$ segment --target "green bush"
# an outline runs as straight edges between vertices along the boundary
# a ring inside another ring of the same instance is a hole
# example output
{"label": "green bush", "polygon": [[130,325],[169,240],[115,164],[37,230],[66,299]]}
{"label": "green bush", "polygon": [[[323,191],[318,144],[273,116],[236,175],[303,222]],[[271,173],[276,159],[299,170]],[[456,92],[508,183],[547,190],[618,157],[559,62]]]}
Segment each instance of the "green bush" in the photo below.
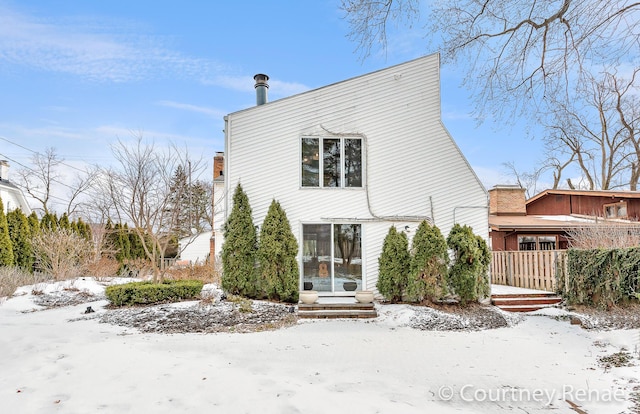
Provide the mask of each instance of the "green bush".
{"label": "green bush", "polygon": [[134,282],[124,284],[108,286],[105,292],[107,299],[111,301],[114,306],[126,306],[142,304],[153,304],[178,301],[198,298],[204,284],[202,281],[190,280],[181,280],[173,281],[169,280],[161,283],[154,283],[150,281]]}
{"label": "green bush", "polygon": [[379,274],[377,284],[377,289],[385,298],[393,303],[401,301],[408,282],[408,277],[410,269],[410,255],[408,249],[408,240],[405,232],[398,232],[394,226],[391,226],[384,240],[382,252],[378,260],[379,266]]}
{"label": "green bush", "polygon": [[0,198],[0,266],[14,266],[14,261],[13,248],[10,237],[7,219],[4,210],[3,204]]}
{"label": "green bush", "polygon": [[257,299],[259,291],[257,279],[257,236],[252,217],[252,213],[248,197],[238,183],[233,198],[233,207],[224,226],[224,242],[221,255],[223,267],[222,288],[229,293]]}
{"label": "green bush", "polygon": [[454,252],[453,264],[449,271],[449,284],[459,298],[461,304],[465,306],[468,302],[477,301],[480,297],[489,295],[488,271],[491,260],[491,254],[484,239],[474,234],[471,227],[465,225],[455,224],[448,235],[447,242],[449,248]]}
{"label": "green bush", "polygon": [[640,248],[632,248],[608,249],[588,249],[584,250],[572,249],[568,250],[568,268],[566,284],[566,290],[564,283],[559,283],[559,287],[564,298],[571,304],[593,305],[603,308],[607,308],[633,300],[640,300]]}
{"label": "green bush", "polygon": [[429,225],[425,220],[419,226],[412,241],[410,272],[406,292],[408,299],[412,301],[422,302],[424,300],[434,301],[440,299],[446,295],[447,291],[447,278],[449,258],[447,245],[446,241],[438,227]]}
{"label": "green bush", "polygon": [[293,303],[298,302],[299,286],[299,271],[297,259],[298,244],[293,234],[285,212],[277,200],[273,199],[262,226],[257,253],[260,265],[260,285],[264,287],[264,292],[269,299]]}

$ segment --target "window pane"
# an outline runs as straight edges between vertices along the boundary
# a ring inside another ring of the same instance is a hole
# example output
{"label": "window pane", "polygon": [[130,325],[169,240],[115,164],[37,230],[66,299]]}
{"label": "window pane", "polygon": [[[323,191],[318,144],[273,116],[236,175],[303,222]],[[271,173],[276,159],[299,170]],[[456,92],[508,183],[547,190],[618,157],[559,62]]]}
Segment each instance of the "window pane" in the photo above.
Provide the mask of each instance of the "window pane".
{"label": "window pane", "polygon": [[532,236],[519,236],[518,238],[519,250],[536,250],[536,238]]}
{"label": "window pane", "polygon": [[345,187],[362,187],[362,164],[361,139],[344,139],[345,151]]}
{"label": "window pane", "polygon": [[605,217],[608,218],[614,218],[616,215],[616,211],[615,206],[605,206]]}
{"label": "window pane", "polygon": [[339,139],[323,139],[323,181],[324,187],[341,187],[341,160],[340,153],[341,151]]}
{"label": "window pane", "polygon": [[555,250],[556,248],[556,237],[554,236],[540,236],[538,237],[539,249],[542,250]]}
{"label": "window pane", "polygon": [[305,224],[303,227],[303,290],[331,291],[331,224]]}
{"label": "window pane", "polygon": [[319,139],[315,138],[304,138],[302,141],[302,186],[307,187],[319,187]]}
{"label": "window pane", "polygon": [[361,242],[361,225],[357,224],[334,224],[334,283],[335,291],[349,291],[362,290],[362,265]]}
{"label": "window pane", "polygon": [[627,207],[626,203],[622,203],[618,205],[617,216],[619,217],[627,217]]}

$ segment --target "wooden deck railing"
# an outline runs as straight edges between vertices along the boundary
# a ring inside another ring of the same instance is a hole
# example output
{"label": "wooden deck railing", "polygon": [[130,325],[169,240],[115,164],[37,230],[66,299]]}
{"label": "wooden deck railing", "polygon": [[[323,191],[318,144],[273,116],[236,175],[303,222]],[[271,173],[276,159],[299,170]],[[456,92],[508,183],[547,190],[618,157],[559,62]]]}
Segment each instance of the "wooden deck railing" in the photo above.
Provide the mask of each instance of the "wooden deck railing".
{"label": "wooden deck railing", "polygon": [[562,271],[566,270],[566,250],[544,250],[542,251],[496,251],[492,252],[491,274],[491,283],[495,284],[556,292],[556,277],[558,270]]}

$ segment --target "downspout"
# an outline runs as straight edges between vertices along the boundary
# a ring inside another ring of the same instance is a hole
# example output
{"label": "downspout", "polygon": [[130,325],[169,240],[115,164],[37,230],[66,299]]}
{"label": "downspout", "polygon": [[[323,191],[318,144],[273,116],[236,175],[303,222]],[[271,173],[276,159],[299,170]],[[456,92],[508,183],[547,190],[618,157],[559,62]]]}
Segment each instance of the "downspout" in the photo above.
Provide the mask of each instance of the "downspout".
{"label": "downspout", "polygon": [[225,179],[224,184],[224,223],[226,223],[228,217],[229,211],[229,195],[233,193],[230,190],[230,183],[228,171],[231,160],[230,151],[230,125],[228,115],[223,116],[224,124],[225,153],[225,155],[223,170],[223,174]]}

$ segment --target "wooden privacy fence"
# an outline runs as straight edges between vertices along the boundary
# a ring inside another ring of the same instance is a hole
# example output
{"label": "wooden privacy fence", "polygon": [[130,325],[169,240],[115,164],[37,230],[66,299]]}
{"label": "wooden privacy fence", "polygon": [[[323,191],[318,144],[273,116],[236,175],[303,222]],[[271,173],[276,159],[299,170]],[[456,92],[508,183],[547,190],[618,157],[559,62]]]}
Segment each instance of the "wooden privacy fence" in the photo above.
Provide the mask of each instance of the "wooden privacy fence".
{"label": "wooden privacy fence", "polygon": [[556,292],[557,275],[558,271],[562,272],[566,275],[567,256],[565,250],[541,250],[539,251],[496,251],[492,252],[491,272],[491,283],[494,284],[549,291]]}

